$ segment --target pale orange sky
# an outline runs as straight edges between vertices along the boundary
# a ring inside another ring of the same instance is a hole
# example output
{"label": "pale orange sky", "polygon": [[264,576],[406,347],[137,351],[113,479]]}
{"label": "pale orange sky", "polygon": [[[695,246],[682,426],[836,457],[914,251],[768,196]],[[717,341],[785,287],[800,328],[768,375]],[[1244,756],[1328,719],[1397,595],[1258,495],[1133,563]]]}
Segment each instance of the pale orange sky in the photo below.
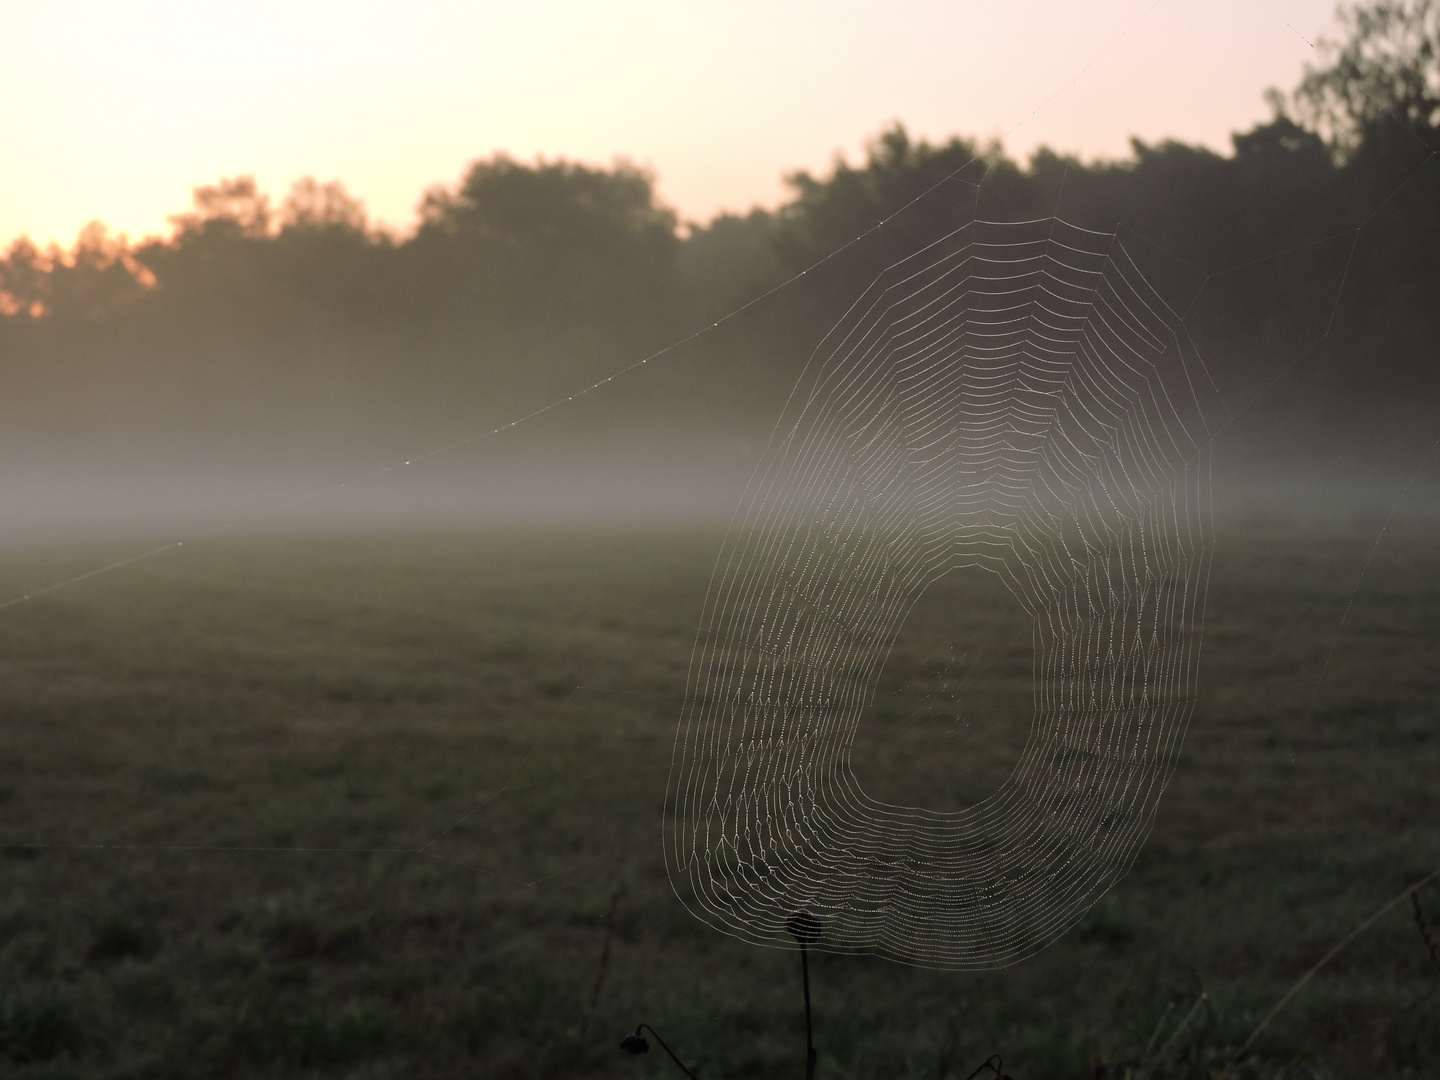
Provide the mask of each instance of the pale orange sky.
{"label": "pale orange sky", "polygon": [[684,3],[637,0],[506,3],[158,3],[0,3],[0,94],[9,105],[0,164],[0,245],[20,234],[69,244],[85,221],[98,218],[134,237],[168,231],[166,216],[187,208],[192,186],[250,172],[277,198],[300,176],[342,180],[386,224],[405,228],[426,185],[455,182],[467,161],[498,151],[606,163],[621,154],[656,171],[661,197],[692,221],[781,199],[783,171],[825,169],[838,151],[856,160],[865,141],[893,119],[934,140],[956,133],[1004,137],[1007,150],[1022,157],[1040,143],[1087,157],[1125,155],[1131,134],[1150,140],[1171,136],[1228,150],[1228,134],[1269,116],[1260,94],[1268,86],[1293,87],[1317,37],[1333,28],[1333,0],[928,0]]}

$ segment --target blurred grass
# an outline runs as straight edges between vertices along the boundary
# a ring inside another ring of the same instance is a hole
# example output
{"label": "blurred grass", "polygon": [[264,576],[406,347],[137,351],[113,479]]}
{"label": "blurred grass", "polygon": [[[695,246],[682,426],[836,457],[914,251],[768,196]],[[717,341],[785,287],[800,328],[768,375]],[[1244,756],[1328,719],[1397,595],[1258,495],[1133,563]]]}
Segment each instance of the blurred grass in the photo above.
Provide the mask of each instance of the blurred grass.
{"label": "blurred grass", "polygon": [[[697,924],[671,896],[659,852],[659,814],[689,652],[718,537],[710,533],[547,533],[253,537],[192,546],[0,611],[0,1075],[23,1077],[272,1077],[674,1076],[662,1054],[629,1060],[617,1040],[644,1019],[707,1078],[803,1075],[803,1040],[796,957],[740,945]],[[1432,530],[1391,530],[1355,592],[1375,527],[1320,535],[1254,527],[1221,535],[1210,593],[1200,704],[1153,834],[1132,874],[1077,929],[1036,959],[1000,972],[956,975],[820,954],[812,964],[821,1076],[960,1078],[995,1050],[1016,1078],[1211,1076],[1297,976],[1372,909],[1440,862],[1440,547]],[[950,745],[962,800],[1003,776],[1014,737],[1017,669],[1029,645],[1006,647],[1013,614],[969,581],[972,625],[955,630],[922,611],[877,703],[865,782],[893,790],[954,780],[933,747]],[[1440,982],[1405,911],[1378,924],[1323,973],[1260,1039],[1241,1076],[1419,1076],[1440,1062],[1436,996]],[[111,552],[78,548],[0,556],[0,592],[8,598],[108,559]],[[949,635],[993,665],[967,688],[921,639]],[[608,966],[592,1011],[612,891],[618,895]],[[904,726],[908,741],[875,736],[885,724]],[[1425,898],[1440,923],[1440,889]],[[967,707],[982,727],[956,722]]]}

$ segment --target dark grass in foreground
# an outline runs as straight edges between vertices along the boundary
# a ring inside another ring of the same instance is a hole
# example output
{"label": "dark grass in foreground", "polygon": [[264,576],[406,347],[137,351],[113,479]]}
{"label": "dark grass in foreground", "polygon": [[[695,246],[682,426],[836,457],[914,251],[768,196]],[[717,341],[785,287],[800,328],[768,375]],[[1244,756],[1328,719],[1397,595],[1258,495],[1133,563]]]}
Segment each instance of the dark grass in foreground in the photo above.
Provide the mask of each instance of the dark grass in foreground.
{"label": "dark grass in foreground", "polygon": [[[0,998],[0,1074],[19,1077],[678,1076],[663,1055],[623,1056],[617,1041],[646,1020],[704,1077],[803,1076],[804,1038],[797,955],[745,947],[705,928],[681,910],[665,879],[657,833],[673,728],[717,536],[559,533],[229,540],[182,550],[0,612]],[[1328,657],[1374,530],[1321,536],[1253,530],[1223,534],[1217,549],[1199,705],[1180,764],[1134,872],[1075,930],[1037,958],[1001,972],[956,975],[817,953],[811,963],[820,1077],[962,1077],[995,1050],[1015,1078],[1213,1076],[1290,983],[1372,909],[1440,862],[1440,548],[1432,531],[1389,531]],[[899,792],[913,775],[964,802],[1004,775],[1015,728],[992,718],[1023,715],[1025,656],[1005,607],[972,581],[969,627],[916,622],[875,705],[865,783]],[[1440,1068],[1440,979],[1405,908],[1396,910],[1329,966],[1259,1040],[1239,1076],[1423,1076]],[[0,582],[6,597],[88,567],[108,552],[6,555]],[[961,641],[960,658],[930,650],[926,636]],[[974,663],[971,684],[955,682],[956,663]],[[1440,888],[1421,898],[1440,922]]]}

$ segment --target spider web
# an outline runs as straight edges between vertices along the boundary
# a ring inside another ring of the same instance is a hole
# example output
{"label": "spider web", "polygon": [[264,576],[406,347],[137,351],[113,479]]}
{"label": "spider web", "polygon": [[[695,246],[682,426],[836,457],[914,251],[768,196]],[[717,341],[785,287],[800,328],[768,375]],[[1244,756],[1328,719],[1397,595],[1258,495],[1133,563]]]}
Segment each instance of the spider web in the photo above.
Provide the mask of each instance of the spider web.
{"label": "spider web", "polygon": [[[693,912],[721,930],[757,944],[790,944],[785,921],[802,909],[820,918],[823,948],[946,968],[986,968],[1017,962],[1058,937],[1128,870],[1152,822],[1193,705],[1208,557],[1208,451],[1220,403],[1177,317],[1149,285],[1116,237],[1050,219],[1017,223],[973,222],[884,271],[827,337],[797,388],[730,528],[705,605],[674,754],[667,812],[667,857],[676,886]],[[1031,619],[1034,716],[1016,768],[995,794],[954,813],[877,800],[858,781],[852,755],[857,729],[908,613],[948,573],[974,567],[993,573]]]}

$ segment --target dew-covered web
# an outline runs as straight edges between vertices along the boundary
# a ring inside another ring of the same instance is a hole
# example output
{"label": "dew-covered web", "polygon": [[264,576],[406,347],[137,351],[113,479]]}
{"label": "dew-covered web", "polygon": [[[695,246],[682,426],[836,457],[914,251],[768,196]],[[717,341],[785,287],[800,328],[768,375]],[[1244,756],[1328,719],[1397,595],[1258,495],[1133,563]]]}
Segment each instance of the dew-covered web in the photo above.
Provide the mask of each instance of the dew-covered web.
{"label": "dew-covered web", "polygon": [[[820,918],[823,947],[945,968],[985,968],[1019,961],[1060,936],[1131,866],[1175,761],[1194,695],[1208,558],[1208,456],[1218,402],[1179,319],[1149,285],[1116,237],[1049,219],[1016,223],[973,222],[884,271],[825,339],[792,397],[723,546],[704,610],[674,754],[667,815],[667,854],[673,878],[692,911],[721,930],[754,943],[791,944],[785,922],[800,909]],[[957,570],[989,571],[1032,621],[1033,709],[1028,738],[1010,777],[989,797],[953,813],[879,800],[861,786],[852,754],[858,728],[905,618],[925,592]]]}

